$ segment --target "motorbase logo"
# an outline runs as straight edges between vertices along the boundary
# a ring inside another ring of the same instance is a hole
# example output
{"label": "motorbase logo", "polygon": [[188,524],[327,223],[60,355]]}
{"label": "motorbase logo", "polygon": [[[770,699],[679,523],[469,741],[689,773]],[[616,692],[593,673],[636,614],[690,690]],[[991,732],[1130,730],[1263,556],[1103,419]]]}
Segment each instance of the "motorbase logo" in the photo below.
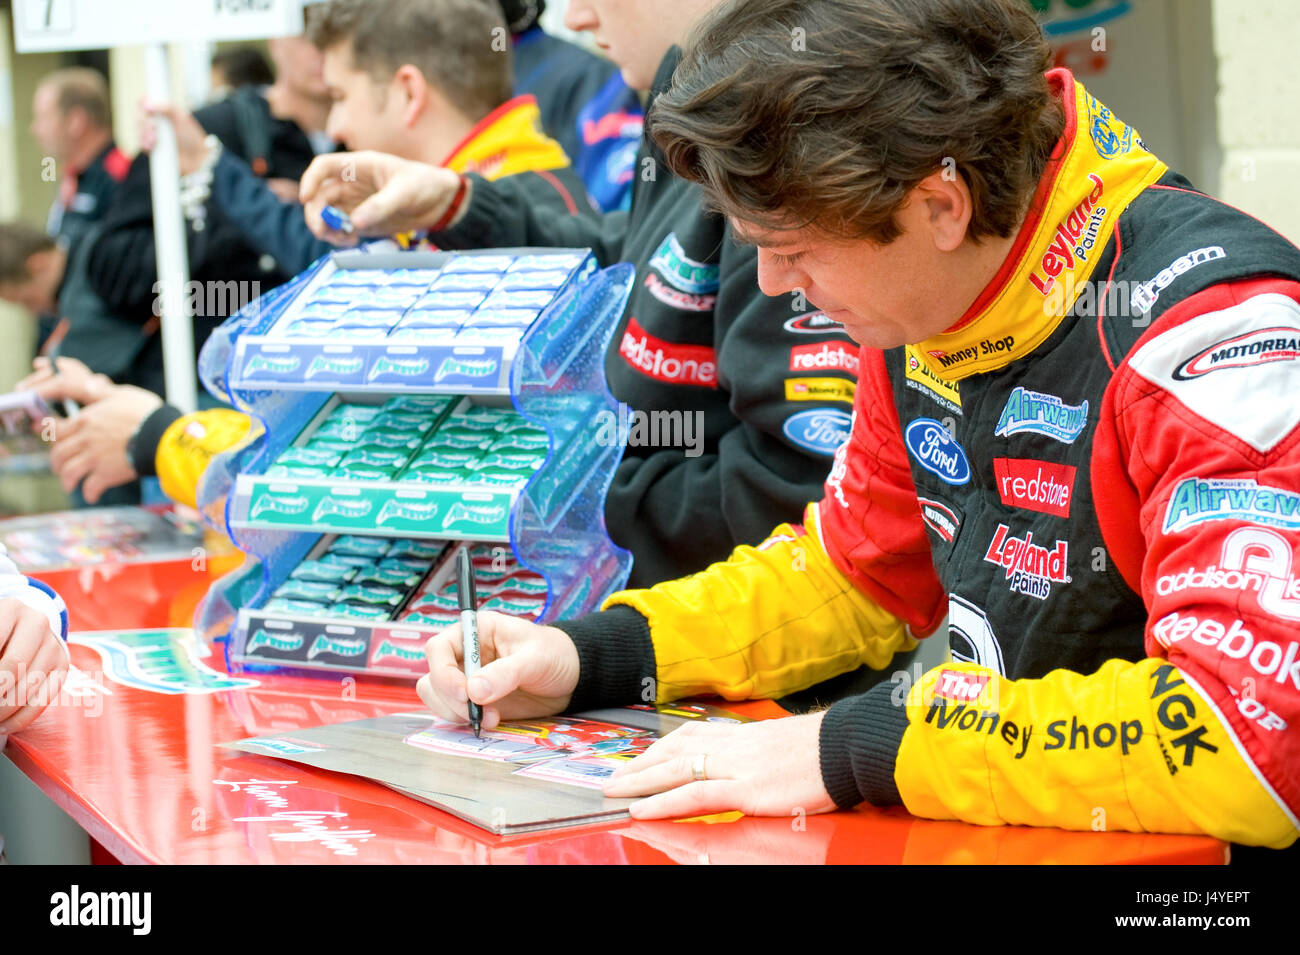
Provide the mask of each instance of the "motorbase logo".
{"label": "motorbase logo", "polygon": [[919,351],[915,346],[907,345],[905,351],[904,362],[905,386],[926,395],[948,411],[961,415],[962,411],[959,387],[956,382],[949,382],[937,376],[919,356]]}
{"label": "motorbase logo", "polygon": [[671,343],[650,334],[641,326],[635,317],[631,317],[620,342],[619,353],[628,364],[647,376],[664,383],[713,388],[718,387],[715,349],[709,346]]}
{"label": "motorbase logo", "polygon": [[995,458],[993,462],[995,479],[1000,498],[1006,506],[1069,518],[1076,471],[1075,467],[1028,459]]}
{"label": "motorbase logo", "polygon": [[843,371],[856,376],[859,372],[860,359],[857,347],[849,343],[836,341],[798,346],[791,348],[789,370],[795,372]]}
{"label": "motorbase logo", "polygon": [[939,501],[918,495],[923,520],[927,527],[941,538],[946,544],[954,542],[961,525],[961,518],[953,508]]}
{"label": "motorbase logo", "polygon": [[785,380],[785,396],[787,401],[831,401],[852,404],[855,398],[856,382],[839,378],[796,378]]}
{"label": "motorbase logo", "polygon": [[1078,405],[1069,405],[1057,396],[1034,391],[1018,386],[1011,393],[1001,413],[994,436],[1004,437],[1027,432],[1041,434],[1067,444],[1072,444],[1082,433],[1087,425],[1089,403],[1086,399]]}
{"label": "motorbase logo", "polygon": [[801,334],[835,334],[844,332],[844,326],[828,317],[823,311],[817,311],[791,318],[784,323],[785,330],[792,333]]}
{"label": "motorbase logo", "polygon": [[960,486],[969,482],[971,478],[971,468],[964,449],[940,422],[926,418],[917,418],[910,423],[905,432],[905,442],[910,453],[920,466],[950,485]]}
{"label": "motorbase logo", "polygon": [[1300,579],[1292,575],[1293,552],[1289,542],[1275,531],[1254,527],[1242,527],[1233,531],[1224,539],[1218,564],[1202,569],[1190,567],[1183,571],[1161,576],[1156,581],[1156,593],[1161,596],[1169,596],[1191,590],[1208,592],[1231,591],[1252,594],[1261,611],[1286,620],[1300,621]]}
{"label": "motorbase logo", "polygon": [[1099,204],[1105,190],[1104,180],[1093,172],[1087,176],[1094,188],[1057,226],[1052,241],[1044,251],[1036,270],[1029,272],[1028,281],[1044,297],[1049,294],[1062,272],[1074,269],[1079,261],[1086,262],[1108,210]]}
{"label": "motorbase logo", "polygon": [[1185,479],[1176,486],[1167,506],[1162,531],[1168,535],[1207,522],[1223,520],[1237,520],[1289,529],[1300,529],[1300,493],[1258,484],[1252,479],[1202,479],[1193,477]]}
{"label": "motorbase logo", "polygon": [[1052,584],[1069,584],[1072,579],[1068,572],[1068,542],[1058,539],[1051,549],[1033,543],[1033,532],[1028,532],[1023,538],[1011,536],[1009,525],[1000,523],[984,556],[984,561],[1003,568],[1010,591],[1043,600],[1050,596]]}
{"label": "motorbase logo", "polygon": [[1275,362],[1300,360],[1300,329],[1280,326],[1253,331],[1217,342],[1181,363],[1173,372],[1173,377],[1180,381],[1190,381],[1220,370],[1255,367]]}
{"label": "motorbase logo", "polygon": [[836,410],[813,409],[790,416],[783,425],[783,432],[788,439],[798,446],[818,454],[832,456],[850,438],[852,418],[848,413]]}

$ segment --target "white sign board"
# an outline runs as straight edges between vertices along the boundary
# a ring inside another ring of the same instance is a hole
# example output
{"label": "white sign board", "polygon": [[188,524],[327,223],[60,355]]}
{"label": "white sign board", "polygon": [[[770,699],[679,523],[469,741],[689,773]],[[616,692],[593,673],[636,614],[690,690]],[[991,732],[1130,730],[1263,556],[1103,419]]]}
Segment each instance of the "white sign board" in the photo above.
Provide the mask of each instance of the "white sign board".
{"label": "white sign board", "polygon": [[300,34],[303,30],[302,0],[14,0],[15,50],[20,53],[99,49],[149,43],[206,40],[213,41],[251,39]]}

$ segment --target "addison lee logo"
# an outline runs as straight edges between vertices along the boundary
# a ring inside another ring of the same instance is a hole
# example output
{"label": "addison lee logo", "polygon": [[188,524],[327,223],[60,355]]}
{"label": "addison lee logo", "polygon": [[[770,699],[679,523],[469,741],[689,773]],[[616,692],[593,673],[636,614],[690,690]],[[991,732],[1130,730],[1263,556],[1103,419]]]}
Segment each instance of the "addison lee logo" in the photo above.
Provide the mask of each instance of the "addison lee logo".
{"label": "addison lee logo", "polygon": [[149,935],[151,930],[151,891],[96,892],[82,892],[75,883],[68,892],[57,892],[51,895],[50,925],[55,926],[118,926],[131,927],[133,935]]}

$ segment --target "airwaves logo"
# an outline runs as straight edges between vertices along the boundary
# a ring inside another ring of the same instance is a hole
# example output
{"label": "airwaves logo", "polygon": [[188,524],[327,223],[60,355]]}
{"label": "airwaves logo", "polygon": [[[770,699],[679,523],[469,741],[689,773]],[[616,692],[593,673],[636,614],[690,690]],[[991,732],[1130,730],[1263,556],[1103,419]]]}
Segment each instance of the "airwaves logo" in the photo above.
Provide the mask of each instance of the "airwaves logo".
{"label": "airwaves logo", "polygon": [[378,359],[367,376],[368,380],[372,381],[384,375],[392,375],[408,378],[417,377],[427,372],[429,368],[429,361],[425,359],[398,359],[385,356]]}
{"label": "airwaves logo", "polygon": [[496,359],[465,359],[447,358],[442,363],[435,375],[435,381],[440,382],[448,378],[456,376],[470,378],[481,378],[490,376],[498,369],[498,363]]}
{"label": "airwaves logo", "polygon": [[281,652],[289,652],[299,649],[303,644],[303,639],[301,635],[281,636],[270,633],[264,629],[258,628],[247,642],[244,652],[250,656],[260,649],[269,649]]}
{"label": "airwaves logo", "polygon": [[505,519],[507,511],[505,505],[479,505],[457,502],[450,508],[442,525],[442,530],[447,530],[462,522],[474,525],[489,525],[497,523]]}
{"label": "airwaves logo", "polygon": [[1237,520],[1291,529],[1300,529],[1300,494],[1289,490],[1261,485],[1250,479],[1210,480],[1191,478],[1180,481],[1171,496],[1162,529],[1167,535],[1202,523],[1221,520]]}
{"label": "airwaves logo", "polygon": [[319,374],[349,375],[359,373],[363,366],[363,359],[359,356],[351,358],[335,358],[327,356],[317,356],[312,361],[305,375],[306,378],[311,378]]}
{"label": "airwaves logo", "polygon": [[1078,405],[1069,405],[1056,396],[1017,387],[1011,394],[1003,410],[995,431],[996,436],[1008,436],[1024,432],[1038,433],[1067,444],[1072,444],[1086,428],[1089,404],[1087,400]]}
{"label": "airwaves logo", "polygon": [[289,515],[297,515],[305,512],[311,504],[307,496],[280,497],[262,496],[252,506],[250,512],[250,519],[255,519],[265,513],[277,513]]}
{"label": "airwaves logo", "polygon": [[363,639],[355,640],[343,640],[329,637],[322,634],[316,638],[307,654],[308,660],[327,654],[345,657],[353,657],[363,654],[367,648],[367,641]]}
{"label": "airwaves logo", "polygon": [[404,520],[420,522],[431,520],[436,516],[438,509],[437,501],[423,502],[413,502],[394,500],[389,500],[384,503],[376,520],[376,525],[383,525],[393,520]]}
{"label": "airwaves logo", "polygon": [[301,359],[295,356],[275,357],[259,354],[251,356],[244,369],[244,376],[249,377],[263,371],[279,375],[286,375],[294,372],[301,366]]}

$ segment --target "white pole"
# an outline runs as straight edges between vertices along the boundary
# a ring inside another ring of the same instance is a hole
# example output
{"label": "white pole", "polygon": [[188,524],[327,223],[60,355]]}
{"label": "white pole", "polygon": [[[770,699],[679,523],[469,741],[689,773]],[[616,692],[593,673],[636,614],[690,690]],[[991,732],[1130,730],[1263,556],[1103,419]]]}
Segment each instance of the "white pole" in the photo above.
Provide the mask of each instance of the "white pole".
{"label": "white pole", "polygon": [[[194,355],[193,328],[186,291],[189,276],[187,244],[179,193],[179,159],[174,130],[167,120],[159,118],[157,122],[157,143],[150,158],[157,269],[161,292],[162,318],[161,328],[166,392],[169,403],[187,413],[197,409],[196,364]],[[154,101],[167,102],[172,98],[166,46],[159,41],[146,45],[146,57],[149,95]]]}

